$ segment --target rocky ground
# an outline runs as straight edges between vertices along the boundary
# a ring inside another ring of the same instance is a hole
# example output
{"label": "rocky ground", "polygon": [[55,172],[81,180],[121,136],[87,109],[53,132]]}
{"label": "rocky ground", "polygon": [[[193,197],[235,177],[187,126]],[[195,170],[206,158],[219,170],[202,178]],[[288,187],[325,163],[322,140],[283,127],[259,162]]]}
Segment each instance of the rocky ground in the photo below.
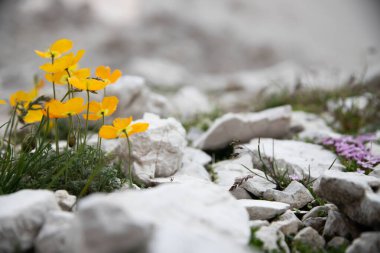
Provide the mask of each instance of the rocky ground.
{"label": "rocky ground", "polygon": [[[118,112],[127,111],[136,117],[141,117],[151,125],[147,133],[132,136],[133,177],[136,184],[132,190],[127,186],[113,193],[96,193],[78,200],[64,189],[53,192],[46,190],[24,190],[0,197],[0,252],[11,252],[16,249],[23,252],[234,252],[380,252],[380,165],[380,131],[361,139],[366,146],[363,152],[370,152],[373,167],[350,166],[343,153],[327,145],[329,140],[340,140],[349,136],[339,126],[346,121],[334,119],[337,106],[342,111],[352,111],[352,107],[366,111],[371,100],[366,95],[328,100],[322,107],[327,109],[319,114],[310,113],[305,103],[305,111],[296,111],[293,107],[299,107],[295,96],[292,103],[253,112],[248,110],[253,106],[260,109],[259,100],[239,104],[246,112],[226,113],[216,105],[228,96],[228,90],[217,99],[212,93],[205,93],[194,87],[183,87],[171,95],[156,92],[141,76],[124,76],[106,92],[122,97]],[[128,159],[128,148],[124,140],[103,141],[103,149],[124,160]],[[366,91],[373,90],[372,95],[377,97],[378,81],[374,76],[359,85]],[[377,118],[375,113],[375,118],[356,129],[357,133],[374,129],[369,127]],[[241,88],[231,92],[239,92],[254,97],[254,92]],[[233,100],[226,99],[231,112],[236,106]],[[355,89],[359,84],[345,84],[344,88]],[[350,122],[354,120],[353,116],[345,114]],[[212,111],[213,105],[219,112]]]}
{"label": "rocky ground", "polygon": [[[133,188],[126,185],[111,193],[94,193],[78,199],[69,189],[46,190],[26,189],[0,197],[0,252],[34,252],[45,253],[84,252],[99,253],[114,252],[169,253],[328,252],[369,253],[380,252],[380,68],[377,50],[378,35],[373,27],[364,25],[373,16],[356,11],[358,4],[353,1],[337,1],[328,8],[323,4],[309,3],[312,7],[302,3],[293,6],[290,1],[279,1],[270,8],[258,1],[222,1],[213,5],[214,19],[209,20],[210,1],[120,1],[109,14],[103,4],[118,1],[37,1],[33,4],[4,0],[0,2],[0,78],[2,97],[26,84],[39,64],[32,51],[63,35],[70,37],[97,57],[84,60],[85,65],[91,67],[104,64],[123,69],[125,75],[107,89],[107,95],[116,95],[121,99],[114,117],[132,116],[150,123],[147,133],[132,136]],[[102,142],[102,149],[115,159],[129,160],[127,142],[117,139]],[[0,126],[7,120],[7,110],[0,106]],[[96,145],[97,137],[94,133],[88,143]],[[43,94],[52,93],[47,84]],[[315,30],[321,21],[324,28]],[[188,12],[178,12],[178,6]],[[48,31],[39,33],[42,26]],[[253,30],[251,24],[258,24]]]}

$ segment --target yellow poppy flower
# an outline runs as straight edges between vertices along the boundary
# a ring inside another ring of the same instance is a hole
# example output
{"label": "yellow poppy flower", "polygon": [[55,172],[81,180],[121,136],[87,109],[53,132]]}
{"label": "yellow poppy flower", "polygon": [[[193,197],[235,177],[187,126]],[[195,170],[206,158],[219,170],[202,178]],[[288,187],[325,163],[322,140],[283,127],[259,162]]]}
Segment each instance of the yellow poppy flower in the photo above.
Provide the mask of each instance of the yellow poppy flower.
{"label": "yellow poppy flower", "polygon": [[23,119],[25,123],[32,124],[30,123],[40,122],[42,120],[43,114],[42,110],[40,109],[36,110],[28,110],[27,114],[25,115]]}
{"label": "yellow poppy flower", "polygon": [[6,101],[2,99],[0,99],[0,105],[5,104],[6,104]]}
{"label": "yellow poppy flower", "polygon": [[94,78],[79,78],[75,76],[68,79],[71,85],[76,88],[80,90],[93,91],[95,91],[104,89],[107,85],[107,84],[105,81]]}
{"label": "yellow poppy flower", "polygon": [[65,39],[61,39],[56,41],[44,52],[43,51],[35,50],[35,53],[39,56],[43,58],[57,58],[59,57],[64,53],[68,51],[72,48],[73,44],[71,40]]}
{"label": "yellow poppy flower", "polygon": [[58,100],[54,100],[54,99],[46,103],[45,106],[44,115],[45,115],[49,114],[49,118],[67,118],[65,117],[76,115],[81,113],[85,108],[84,103],[84,99],[82,98],[76,97],[78,98],[73,98],[65,102],[62,102]]}
{"label": "yellow poppy flower", "polygon": [[83,56],[85,52],[85,50],[79,50],[77,54],[75,55],[72,53],[66,55],[54,61],[54,63],[47,63],[40,66],[41,67],[39,68],[48,73],[55,73],[62,72],[73,67],[75,67],[80,60]]}
{"label": "yellow poppy flower", "polygon": [[[61,71],[63,72],[51,73],[46,73],[45,78],[50,82],[54,82],[54,83],[59,85],[63,85],[67,84],[68,80],[69,77],[67,72],[65,71]],[[69,70],[70,76],[75,76],[79,78],[85,78],[89,77],[91,73],[89,68],[81,68],[83,69],[73,70]]]}
{"label": "yellow poppy flower", "polygon": [[[89,104],[89,111],[88,120],[97,120],[103,117],[104,116],[108,116],[112,115],[115,111],[117,107],[118,102],[118,98],[115,96],[110,96],[112,97],[107,97],[103,98],[102,102],[91,101]],[[87,118],[87,114],[82,115],[85,119]]]}
{"label": "yellow poppy flower", "polygon": [[23,104],[25,107],[32,101],[37,97],[38,93],[38,89],[35,88],[28,92],[22,90],[18,91],[14,92],[16,93],[11,94],[9,101],[11,105],[11,106],[15,106],[18,104]]}
{"label": "yellow poppy flower", "polygon": [[113,121],[113,125],[112,126],[108,125],[103,125],[99,131],[99,135],[100,137],[105,139],[124,138],[128,137],[134,134],[146,131],[148,129],[149,125],[148,123],[142,122],[132,123],[132,117],[128,117],[130,118],[117,118]]}
{"label": "yellow poppy flower", "polygon": [[111,74],[111,70],[110,67],[106,66],[100,66],[96,68],[96,76],[104,80],[109,84],[115,83],[115,82],[121,77],[122,73],[119,69],[114,70]]}

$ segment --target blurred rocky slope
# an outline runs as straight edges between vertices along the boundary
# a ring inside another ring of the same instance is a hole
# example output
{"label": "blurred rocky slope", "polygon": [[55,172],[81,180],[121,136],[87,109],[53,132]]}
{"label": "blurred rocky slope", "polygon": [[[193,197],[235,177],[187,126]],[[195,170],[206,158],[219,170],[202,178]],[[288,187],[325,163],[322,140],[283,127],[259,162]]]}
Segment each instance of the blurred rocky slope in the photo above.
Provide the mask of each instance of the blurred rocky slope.
{"label": "blurred rocky slope", "polygon": [[[83,61],[83,66],[108,65],[122,69],[124,73],[143,76],[152,84],[159,87],[172,88],[178,85],[194,84],[201,88],[225,88],[227,75],[233,86],[235,81],[254,89],[261,84],[250,80],[250,74],[285,61],[295,66],[284,72],[282,67],[278,74],[292,75],[295,68],[307,69],[322,66],[335,73],[337,69],[349,73],[362,73],[367,66],[374,66],[380,58],[377,52],[380,41],[377,22],[375,1],[364,1],[328,0],[312,2],[298,1],[206,0],[181,1],[167,0],[127,0],[123,1],[111,0],[1,0],[0,5],[0,86],[4,95],[18,88],[30,86],[33,74],[38,73],[38,65],[42,62],[33,54],[33,49],[43,49],[57,38],[66,37],[72,39],[76,45],[76,49],[85,48],[88,52]],[[320,82],[316,85],[330,86],[330,82]]]}

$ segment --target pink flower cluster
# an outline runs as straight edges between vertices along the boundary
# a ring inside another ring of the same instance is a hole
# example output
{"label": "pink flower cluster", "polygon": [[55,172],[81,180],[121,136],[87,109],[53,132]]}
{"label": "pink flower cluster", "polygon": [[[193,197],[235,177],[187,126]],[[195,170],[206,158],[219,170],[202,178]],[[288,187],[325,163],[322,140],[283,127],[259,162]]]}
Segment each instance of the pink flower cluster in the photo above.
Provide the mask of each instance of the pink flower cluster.
{"label": "pink flower cluster", "polygon": [[349,136],[345,136],[338,138],[328,138],[324,139],[322,143],[327,146],[333,147],[338,155],[348,160],[356,161],[356,164],[364,169],[371,169],[375,166],[380,163],[380,157],[372,155],[369,148],[365,144],[372,141],[376,140],[374,135],[366,134],[368,135],[363,135],[355,137]]}

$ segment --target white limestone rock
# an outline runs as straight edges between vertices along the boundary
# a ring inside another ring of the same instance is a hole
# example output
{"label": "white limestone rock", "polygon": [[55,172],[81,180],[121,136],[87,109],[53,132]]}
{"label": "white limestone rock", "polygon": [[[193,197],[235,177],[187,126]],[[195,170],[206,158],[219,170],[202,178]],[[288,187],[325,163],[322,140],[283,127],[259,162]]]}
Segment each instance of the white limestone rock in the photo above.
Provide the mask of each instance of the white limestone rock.
{"label": "white limestone rock", "polygon": [[51,211],[47,216],[47,218],[35,241],[35,246],[36,252],[41,253],[49,252],[50,253],[61,253],[74,252],[73,249],[70,249],[71,242],[68,237],[68,232],[72,227],[75,220],[75,215],[72,213],[61,211]]}
{"label": "white limestone rock", "polygon": [[240,199],[242,200],[238,200],[239,204],[246,208],[249,214],[250,220],[268,220],[273,218],[284,213],[284,212],[290,208],[291,207],[287,204],[279,202],[260,200],[246,200]]}
{"label": "white limestone rock", "polygon": [[198,115],[211,112],[213,108],[207,96],[194,86],[186,86],[179,90],[170,100],[172,103],[174,109],[173,113],[182,119],[187,120],[192,119]]}
{"label": "white limestone rock", "polygon": [[211,126],[199,139],[195,141],[194,146],[204,150],[210,150],[222,148],[226,146],[234,140],[238,140],[243,143],[247,142],[253,138],[262,137],[280,138],[285,136],[288,132],[290,124],[291,112],[291,106],[282,106],[280,107],[274,108],[254,113],[228,113],[217,119],[215,121]]}
{"label": "white limestone rock", "polygon": [[299,209],[303,207],[314,200],[314,198],[306,187],[302,184],[296,181],[293,181],[282,191],[271,189],[266,190],[263,195],[263,198],[267,200],[273,200],[285,203],[287,203],[292,207],[290,208],[295,208]]}
{"label": "white limestone rock", "polygon": [[332,137],[336,138],[341,136],[341,134],[334,132],[326,123],[321,117],[315,114],[303,112],[304,111],[293,111],[292,114],[291,124],[291,128],[294,129],[298,128],[301,131],[296,134],[302,140],[307,140],[320,141],[324,138],[328,137]]}
{"label": "white limestone rock", "polygon": [[142,76],[147,79],[150,85],[157,88],[166,89],[176,89],[184,84],[184,81],[187,79],[188,75],[187,71],[181,66],[170,61],[166,59],[152,58],[154,59],[142,58],[135,58],[129,65],[129,72],[135,74]]}
{"label": "white limestone rock", "polygon": [[94,194],[79,201],[77,218],[75,223],[76,227],[70,233],[74,252],[94,253],[113,252],[125,252],[133,250],[143,250],[150,253],[173,252],[199,252],[206,249],[210,252],[230,252],[235,246],[236,252],[246,252],[246,245],[250,236],[247,212],[230,194],[219,187],[210,183],[195,182],[179,184],[166,184],[157,187],[139,191],[127,191],[108,194]]}
{"label": "white limestone rock", "polygon": [[23,190],[12,194],[0,196],[0,252],[13,252],[17,249],[24,251],[32,248],[33,243],[45,221],[49,211],[60,210],[55,198],[54,193],[46,190]]}
{"label": "white limestone rock", "polygon": [[[310,178],[315,179],[321,176],[333,164],[330,170],[342,170],[344,167],[337,159],[336,155],[319,145],[307,143],[299,141],[286,140],[260,139],[260,150],[262,158],[274,159],[278,169],[282,172],[287,169],[289,175],[295,175],[301,178],[309,178],[309,167],[310,169]],[[249,149],[252,155],[254,164],[260,166],[261,162],[259,156],[258,149],[259,139],[254,139],[247,145],[244,146]],[[335,159],[335,163],[333,163]]]}
{"label": "white limestone rock", "polygon": [[296,234],[303,225],[302,223],[291,210],[287,210],[284,214],[280,215],[277,219],[270,224],[270,227],[280,230],[283,234],[287,235]]}
{"label": "white limestone rock", "polygon": [[354,253],[358,252],[363,253],[367,253],[380,252],[380,232],[376,231],[378,232],[366,232],[361,234],[359,238],[355,239],[351,245],[347,248],[346,252],[349,253]]}
{"label": "white limestone rock", "polygon": [[325,243],[325,241],[323,237],[319,235],[317,231],[310,227],[306,227],[297,233],[298,234],[294,237],[293,244],[294,245],[302,245],[303,247],[307,246],[309,250],[310,248],[312,252],[317,252],[323,250]]}
{"label": "white limestone rock", "polygon": [[[250,178],[246,181],[243,182],[241,187],[243,188],[255,196],[259,198],[262,198],[265,192],[270,189],[274,189],[277,187],[274,183],[267,180],[263,172],[258,170],[254,170],[256,174],[261,175],[259,176],[255,175],[251,178]],[[269,175],[268,178],[270,179]]]}
{"label": "white limestone rock", "polygon": [[77,199],[75,195],[71,195],[65,190],[56,190],[54,194],[58,204],[61,208],[62,210],[67,211],[71,211]]}
{"label": "white limestone rock", "polygon": [[263,243],[263,249],[269,252],[280,252],[289,253],[290,251],[288,246],[285,241],[285,237],[283,233],[281,231],[274,227],[270,226],[261,226],[255,233],[255,237]]}
{"label": "white limestone rock", "polygon": [[358,223],[371,227],[380,228],[380,216],[378,215],[380,212],[380,179],[378,178],[354,172],[327,171],[320,179],[319,183],[315,185],[314,190],[319,196],[336,205],[340,211],[347,215],[352,220]]}
{"label": "white limestone rock", "polygon": [[[149,123],[149,127],[146,132],[137,134],[130,137],[132,144],[133,168],[133,175],[136,180],[148,185],[150,184],[150,180],[157,177],[170,177],[180,168],[181,168],[186,145],[187,145],[185,130],[179,122],[173,118],[162,119],[158,116],[150,113],[145,113],[142,121]],[[128,147],[126,139],[121,139],[118,151],[120,156],[127,161],[128,159]],[[124,169],[128,169],[126,165]]]}
{"label": "white limestone rock", "polygon": [[163,96],[153,92],[146,86],[145,79],[141,77],[135,76],[122,76],[117,82],[111,85],[107,86],[107,96],[117,96],[119,100],[118,108],[112,117],[126,117],[126,113],[136,118],[141,118],[144,113],[148,112],[157,114],[161,116],[168,116],[172,109],[170,102]]}

